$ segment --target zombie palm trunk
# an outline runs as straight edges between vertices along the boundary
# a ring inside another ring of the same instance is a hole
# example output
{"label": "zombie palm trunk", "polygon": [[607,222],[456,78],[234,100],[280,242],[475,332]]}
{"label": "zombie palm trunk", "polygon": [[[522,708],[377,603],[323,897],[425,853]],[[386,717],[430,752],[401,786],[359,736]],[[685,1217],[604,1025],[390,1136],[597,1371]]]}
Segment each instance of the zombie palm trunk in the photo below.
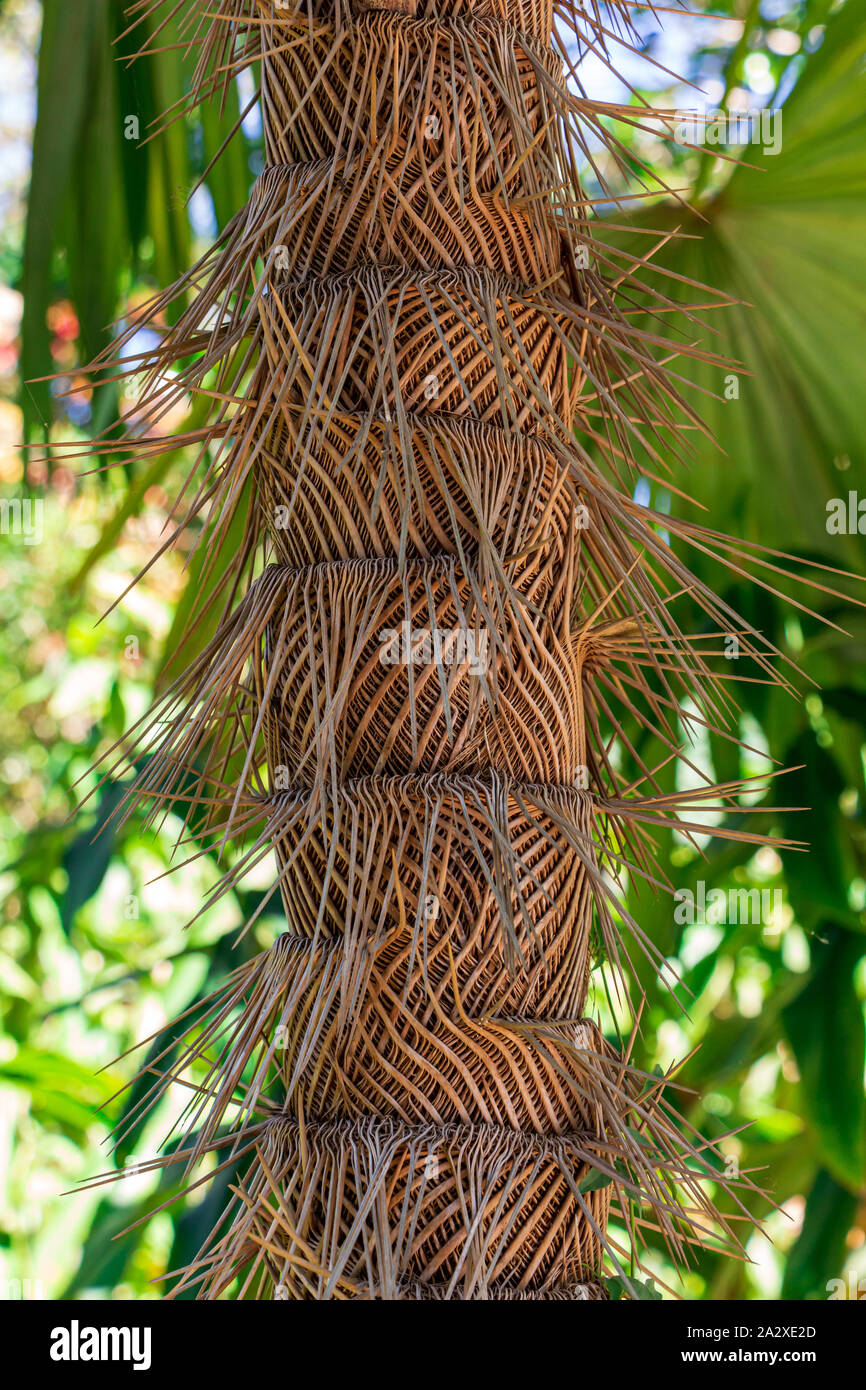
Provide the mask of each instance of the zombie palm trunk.
{"label": "zombie palm trunk", "polygon": [[[292,1298],[589,1299],[604,1297],[603,1268],[628,1278],[624,1246],[653,1226],[676,1260],[692,1239],[734,1240],[703,1191],[718,1166],[713,1149],[686,1141],[663,1078],[641,1074],[601,1033],[588,992],[593,967],[628,982],[637,953],[655,954],[616,886],[625,871],[655,881],[653,826],[711,835],[720,828],[696,813],[734,800],[739,785],[668,792],[631,742],[646,727],[677,753],[684,705],[694,725],[720,726],[729,708],[722,681],[676,627],[669,604],[683,588],[766,669],[761,643],[676,557],[685,544],[729,554],[710,532],[655,515],[632,500],[635,454],[661,472],[696,421],[659,364],[672,345],[624,314],[643,269],[597,244],[579,170],[596,162],[604,112],[568,81],[547,4],[505,0],[276,5],[267,0],[182,5],[181,32],[201,45],[193,96],[207,100],[241,65],[259,63],[267,164],[247,206],[192,275],[153,304],[155,312],[192,286],[196,292],[148,366],[153,416],[182,391],[211,393],[208,426],[179,440],[199,449],[200,481],[182,525],[206,514],[214,556],[238,514],[247,518],[217,634],[163,701],[141,741],[150,755],[136,791],[157,806],[181,801],[236,850],[214,899],[273,852],[288,929],[195,1011],[181,1056],[169,1050],[148,1107],[172,1081],[195,1080],[186,1118],[190,1167],[210,1153],[241,1170],[237,1191],[213,1237],[180,1281],[213,1298],[226,1288]],[[605,48],[608,22],[629,35],[623,7],[555,7],[582,47]],[[619,777],[617,745],[623,741],[642,771],[638,784]],[[665,322],[664,288],[644,291]],[[613,1203],[621,1237],[605,1235]]]}

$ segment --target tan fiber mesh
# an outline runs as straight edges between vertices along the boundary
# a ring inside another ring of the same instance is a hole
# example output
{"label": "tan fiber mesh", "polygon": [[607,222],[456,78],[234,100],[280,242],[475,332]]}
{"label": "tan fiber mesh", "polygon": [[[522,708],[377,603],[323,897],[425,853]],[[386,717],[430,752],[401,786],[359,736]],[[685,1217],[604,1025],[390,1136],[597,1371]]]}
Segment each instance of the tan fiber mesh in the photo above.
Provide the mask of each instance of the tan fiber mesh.
{"label": "tan fiber mesh", "polygon": [[[200,1161],[233,1176],[225,1213],[176,1286],[204,1297],[595,1300],[642,1255],[649,1232],[682,1264],[693,1241],[736,1252],[737,1184],[722,1179],[719,1150],[692,1133],[673,1107],[671,1077],[633,1068],[628,1035],[614,1045],[599,1026],[602,972],[623,1008],[639,957],[664,964],[621,895],[626,879],[665,890],[655,835],[665,829],[762,841],[732,825],[742,782],[664,792],[657,776],[672,756],[689,756],[685,733],[728,726],[734,706],[711,659],[723,633],[736,632],[744,658],[773,680],[772,651],[681,559],[693,545],[739,572],[751,561],[710,530],[658,515],[633,501],[637,451],[660,477],[688,452],[688,431],[701,427],[664,364],[673,355],[718,359],[694,346],[697,306],[683,330],[647,266],[599,246],[581,180],[610,114],[567,76],[559,33],[606,51],[608,25],[632,42],[626,7],[483,0],[477,4],[238,0],[138,1],[132,17],[152,26],[162,14],[188,47],[193,101],[216,100],[236,72],[252,64],[260,80],[267,164],[249,199],[199,265],[149,306],[154,317],[177,305],[159,346],[137,369],[149,387],[136,436],[115,447],[147,459],[164,447],[146,428],[186,394],[207,404],[207,420],[171,441],[196,455],[177,529],[200,525],[209,559],[191,630],[211,633],[116,758],[136,758],[138,800],[223,845],[223,877],[202,912],[262,863],[275,865],[273,883],[242,938],[281,896],[287,929],[188,1013],[150,1063],[153,1086],[128,1117],[133,1127],[172,1085],[187,1087],[179,1153],[195,1182]],[[683,592],[702,608],[705,637],[685,638],[674,617]],[[629,307],[638,282],[658,310],[658,331],[637,327]],[[644,765],[634,739],[652,729],[665,749],[660,767]],[[641,771],[636,782],[621,776],[623,746]]]}

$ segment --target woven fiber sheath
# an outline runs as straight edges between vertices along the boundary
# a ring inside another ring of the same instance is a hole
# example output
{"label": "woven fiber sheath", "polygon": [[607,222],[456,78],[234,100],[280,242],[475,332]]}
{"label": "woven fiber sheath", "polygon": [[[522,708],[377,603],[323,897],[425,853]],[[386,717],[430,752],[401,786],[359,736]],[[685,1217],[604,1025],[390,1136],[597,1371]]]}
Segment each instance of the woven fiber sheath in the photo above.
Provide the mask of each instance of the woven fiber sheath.
{"label": "woven fiber sheath", "polygon": [[[672,344],[633,323],[623,306],[644,269],[601,255],[578,174],[601,111],[567,81],[549,4],[506,0],[352,3],[197,0],[169,11],[197,57],[192,98],[209,100],[240,67],[258,63],[267,164],[244,208],[192,274],[152,303],[154,316],[180,295],[181,311],[144,368],[153,419],[182,393],[210,393],[208,424],[172,442],[196,448],[198,477],[182,526],[203,517],[215,556],[239,516],[243,536],[221,589],[223,614],[212,638],[129,742],[145,750],[134,794],[155,808],[187,802],[189,817],[233,849],[209,905],[263,861],[274,862],[288,930],[237,969],[182,1025],[180,1051],[166,1045],[141,1115],[172,1085],[194,1078],[182,1152],[192,1172],[206,1155],[233,1169],[235,1189],[210,1239],[176,1286],[202,1296],[462,1300],[599,1300],[653,1227],[678,1263],[692,1241],[737,1247],[729,1221],[712,1208],[706,1179],[722,1186],[714,1147],[687,1138],[663,1076],[645,1076],[601,1032],[589,987],[596,966],[627,987],[637,953],[662,962],[620,899],[623,872],[657,882],[652,827],[739,835],[700,814],[735,802],[741,783],[664,794],[648,766],[639,785],[621,781],[616,745],[633,713],[679,753],[678,710],[688,703],[695,726],[722,727],[731,711],[723,680],[675,625],[670,604],[684,589],[771,679],[766,648],[677,557],[691,543],[731,561],[724,539],[666,517],[667,535],[631,496],[637,445],[666,464],[695,420],[660,363]],[[582,44],[606,41],[600,15],[556,6]],[[610,11],[628,37],[624,5]]]}

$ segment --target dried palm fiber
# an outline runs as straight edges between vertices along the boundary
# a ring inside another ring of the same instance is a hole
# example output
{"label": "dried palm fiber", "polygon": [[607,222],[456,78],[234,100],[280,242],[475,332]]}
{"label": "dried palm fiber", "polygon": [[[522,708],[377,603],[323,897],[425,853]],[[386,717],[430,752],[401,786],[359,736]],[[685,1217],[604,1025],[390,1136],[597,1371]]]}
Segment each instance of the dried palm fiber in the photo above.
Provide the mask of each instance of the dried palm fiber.
{"label": "dried palm fiber", "polygon": [[[648,1076],[628,1061],[635,1034],[615,1049],[590,1016],[590,972],[601,960],[624,992],[636,950],[665,965],[620,898],[623,874],[663,889],[652,837],[657,827],[764,842],[730,826],[746,781],[712,787],[689,760],[682,732],[726,729],[735,708],[724,679],[708,663],[720,633],[735,633],[761,679],[783,682],[772,647],[690,572],[677,553],[689,545],[771,588],[777,557],[640,506],[631,499],[636,450],[665,478],[701,422],[681,396],[670,361],[683,354],[721,361],[693,344],[710,291],[700,288],[678,337],[636,327],[629,312],[639,283],[665,325],[674,306],[636,262],[597,245],[578,170],[600,137],[618,154],[602,116],[644,121],[645,111],[595,105],[565,73],[554,18],[583,52],[632,39],[626,4],[477,3],[273,4],[266,0],[138,0],[132,17],[197,52],[191,100],[216,99],[243,66],[258,65],[267,162],[248,203],[197,267],[148,306],[152,319],[180,306],[158,348],[128,365],[147,386],[132,429],[100,448],[147,461],[168,446],[154,434],[164,415],[188,393],[210,404],[205,424],[169,441],[196,449],[196,468],[175,510],[177,533],[199,519],[213,559],[240,513],[245,537],[215,592],[222,615],[213,638],[107,763],[109,776],[132,760],[140,773],[123,813],[185,809],[186,823],[234,850],[208,906],[275,855],[274,893],[280,892],[289,929],[183,1017],[150,1063],[154,1083],[127,1116],[132,1130],[175,1084],[189,1096],[177,1148],[149,1166],[180,1161],[240,1170],[227,1211],[175,1289],[314,1299],[603,1299],[603,1267],[621,1273],[654,1231],[679,1265],[703,1242],[736,1254],[748,1178],[724,1183],[718,1155],[673,1109],[670,1076]],[[695,773],[693,790],[668,794],[627,737],[625,716],[655,733]],[[709,636],[685,638],[670,609],[684,591],[705,610]],[[625,783],[616,766],[622,740],[641,769],[638,783]],[[710,1193],[727,1184],[724,1216]],[[622,1235],[606,1230],[612,1206]]]}

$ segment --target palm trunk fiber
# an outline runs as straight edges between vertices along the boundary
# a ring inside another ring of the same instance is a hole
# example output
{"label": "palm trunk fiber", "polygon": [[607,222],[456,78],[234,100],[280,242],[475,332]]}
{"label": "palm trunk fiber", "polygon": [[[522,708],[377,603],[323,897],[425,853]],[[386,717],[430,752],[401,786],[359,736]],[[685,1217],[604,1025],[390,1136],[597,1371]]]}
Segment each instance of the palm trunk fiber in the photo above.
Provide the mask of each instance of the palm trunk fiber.
{"label": "palm trunk fiber", "polygon": [[[602,1035],[587,994],[594,967],[623,990],[655,948],[625,909],[616,882],[625,870],[656,883],[654,828],[738,835],[701,812],[735,806],[739,783],[674,792],[668,764],[691,726],[719,728],[731,712],[723,681],[674,623],[669,604],[683,590],[768,673],[765,647],[676,557],[690,543],[742,564],[712,533],[655,514],[632,501],[635,454],[662,470],[696,420],[658,361],[685,348],[628,317],[632,283],[646,271],[596,244],[577,169],[591,139],[606,139],[599,106],[568,90],[546,0],[392,0],[348,5],[216,0],[183,7],[200,55],[193,97],[212,97],[241,65],[259,63],[267,164],[248,205],[192,274],[152,305],[196,291],[145,368],[152,420],[181,392],[211,393],[208,425],[171,442],[195,446],[204,474],[181,525],[207,514],[213,557],[238,516],[244,523],[217,633],[161,703],[141,742],[149,757],[135,794],[188,813],[238,849],[213,900],[274,852],[288,929],[191,1014],[139,1116],[174,1082],[193,1085],[182,1152],[192,1168],[209,1153],[238,1176],[224,1215],[177,1287],[245,1297],[505,1300],[606,1298],[605,1271],[630,1289],[650,1231],[678,1264],[695,1241],[736,1249],[731,1221],[714,1210],[706,1186],[721,1185],[718,1151],[689,1134],[670,1103],[670,1078],[641,1073]],[[593,6],[556,9],[585,45],[605,46],[604,22]],[[662,741],[660,766],[645,766],[633,742],[647,728]],[[617,747],[624,739],[642,770],[640,784],[622,784]],[[646,289],[666,325],[671,306],[661,290]]]}

